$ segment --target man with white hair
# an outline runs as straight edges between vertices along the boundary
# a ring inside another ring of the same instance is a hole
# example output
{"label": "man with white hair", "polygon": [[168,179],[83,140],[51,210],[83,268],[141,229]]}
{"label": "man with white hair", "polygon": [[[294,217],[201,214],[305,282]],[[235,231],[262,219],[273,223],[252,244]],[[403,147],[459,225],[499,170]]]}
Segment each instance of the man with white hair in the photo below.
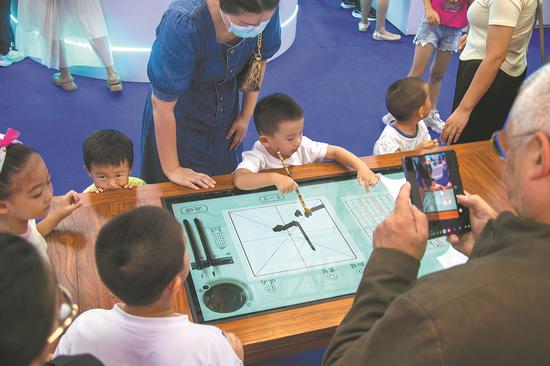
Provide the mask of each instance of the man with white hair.
{"label": "man with white hair", "polygon": [[334,365],[548,365],[550,361],[550,65],[542,68],[526,81],[513,106],[506,132],[497,132],[492,140],[506,163],[503,179],[506,185],[508,198],[516,213],[504,212],[498,215],[478,196],[459,196],[459,201],[470,210],[472,233],[450,239],[453,245],[469,257],[468,263],[417,279],[419,263],[425,251],[428,228],[426,216],[409,203],[410,185],[405,183],[399,194],[394,212],[374,231],[374,250],[367,265],[351,309],[340,325],[326,352],[323,365]]}

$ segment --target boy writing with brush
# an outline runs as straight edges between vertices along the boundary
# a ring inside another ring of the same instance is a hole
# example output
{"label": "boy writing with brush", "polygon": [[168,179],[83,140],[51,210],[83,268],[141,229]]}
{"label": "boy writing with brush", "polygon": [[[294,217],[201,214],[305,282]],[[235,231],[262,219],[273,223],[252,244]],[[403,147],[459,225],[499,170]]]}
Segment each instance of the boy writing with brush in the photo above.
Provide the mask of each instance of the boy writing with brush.
{"label": "boy writing with brush", "polygon": [[[287,169],[287,175],[274,172],[261,172],[265,170],[314,163],[326,159],[335,161],[357,171],[357,179],[359,184],[364,186],[367,191],[378,182],[379,177],[370,170],[364,162],[352,153],[343,148],[311,140],[303,135],[304,119],[304,112],[297,102],[287,95],[283,94],[272,94],[262,99],[257,105],[254,112],[254,122],[260,137],[251,150],[242,154],[243,159],[234,173],[234,183],[237,188],[244,190],[251,190],[274,185],[283,195],[298,190],[299,186],[289,175]],[[306,212],[307,207],[302,203]]]}

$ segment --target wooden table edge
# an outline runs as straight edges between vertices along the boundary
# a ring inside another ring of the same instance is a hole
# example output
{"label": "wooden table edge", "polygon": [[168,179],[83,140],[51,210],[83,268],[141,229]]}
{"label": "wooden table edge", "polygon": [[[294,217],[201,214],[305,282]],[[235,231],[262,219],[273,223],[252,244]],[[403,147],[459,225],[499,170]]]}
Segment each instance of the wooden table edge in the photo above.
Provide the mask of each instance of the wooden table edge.
{"label": "wooden table edge", "polygon": [[[308,305],[303,305],[222,322],[215,324],[225,331],[236,333],[241,339],[245,348],[246,362],[254,362],[327,345],[334,331],[351,306],[353,293],[351,295],[333,300],[328,300]],[[178,186],[172,183],[162,183],[136,187],[130,190],[120,190],[98,194],[92,193],[82,194],[83,207],[92,207],[97,205],[127,202],[147,202],[162,206],[161,198],[177,195],[198,193],[196,191]],[[361,158],[371,167],[375,169],[401,165],[401,158],[406,155],[453,149],[457,150],[460,159],[472,155],[489,152],[489,141],[480,142],[428,150]],[[324,162],[291,168],[296,180],[321,176],[338,174],[347,171],[340,164]],[[231,175],[214,177],[218,183],[217,188],[199,191],[202,193],[233,188]],[[178,309],[190,315],[186,299],[180,299],[176,302],[186,309]],[[275,327],[268,326],[276,323]]]}

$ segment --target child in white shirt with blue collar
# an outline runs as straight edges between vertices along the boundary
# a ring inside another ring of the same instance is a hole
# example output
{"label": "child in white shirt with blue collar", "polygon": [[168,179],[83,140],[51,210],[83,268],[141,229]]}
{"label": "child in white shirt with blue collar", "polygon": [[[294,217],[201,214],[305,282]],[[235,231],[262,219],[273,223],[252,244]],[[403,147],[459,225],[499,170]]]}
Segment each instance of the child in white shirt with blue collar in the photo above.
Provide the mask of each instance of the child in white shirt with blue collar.
{"label": "child in white shirt with blue collar", "polygon": [[386,126],[374,146],[374,155],[377,155],[408,151],[419,149],[426,149],[438,146],[437,139],[432,139],[423,120],[430,114],[431,104],[427,85],[422,79],[414,77],[410,77],[396,81],[390,85],[386,94],[386,104],[389,111],[397,119]]}

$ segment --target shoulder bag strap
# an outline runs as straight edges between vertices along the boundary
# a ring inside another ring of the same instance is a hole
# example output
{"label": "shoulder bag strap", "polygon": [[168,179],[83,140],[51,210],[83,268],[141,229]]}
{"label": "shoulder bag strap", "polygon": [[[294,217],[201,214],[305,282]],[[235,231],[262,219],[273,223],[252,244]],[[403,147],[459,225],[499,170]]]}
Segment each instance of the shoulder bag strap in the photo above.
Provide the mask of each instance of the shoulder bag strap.
{"label": "shoulder bag strap", "polygon": [[537,0],[537,7],[535,19],[535,23],[536,25],[538,19],[539,29],[539,39],[540,45],[541,61],[543,65],[548,62],[549,64],[550,62],[550,58],[546,60],[546,55],[544,41],[544,34],[543,9],[542,0]]}

